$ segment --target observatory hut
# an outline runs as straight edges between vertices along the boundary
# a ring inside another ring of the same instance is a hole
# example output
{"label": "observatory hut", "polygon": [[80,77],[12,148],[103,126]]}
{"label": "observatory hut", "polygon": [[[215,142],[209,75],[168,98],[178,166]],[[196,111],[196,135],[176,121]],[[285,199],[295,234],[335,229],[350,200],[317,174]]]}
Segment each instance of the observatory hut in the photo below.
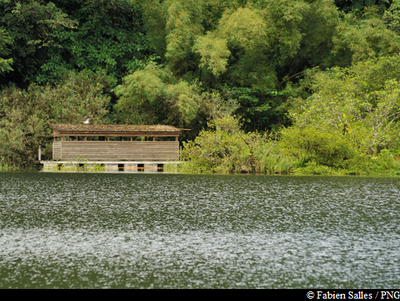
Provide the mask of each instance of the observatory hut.
{"label": "observatory hut", "polygon": [[[78,157],[89,162],[100,163],[109,167],[122,169],[120,167],[141,168],[146,169],[146,163],[148,169],[158,165],[155,163],[162,163],[179,160],[179,142],[178,137],[183,130],[172,126],[162,125],[103,125],[81,124],[53,124],[52,126],[54,139],[53,144],[53,161],[76,161]],[[138,141],[137,137],[146,137]]]}

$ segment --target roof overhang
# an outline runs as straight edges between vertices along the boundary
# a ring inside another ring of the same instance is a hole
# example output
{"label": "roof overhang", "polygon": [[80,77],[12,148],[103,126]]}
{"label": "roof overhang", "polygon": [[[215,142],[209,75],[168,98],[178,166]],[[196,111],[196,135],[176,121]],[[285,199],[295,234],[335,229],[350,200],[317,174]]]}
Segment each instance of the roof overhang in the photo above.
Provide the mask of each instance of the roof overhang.
{"label": "roof overhang", "polygon": [[91,125],[81,124],[77,125],[71,124],[52,124],[51,127],[54,133],[54,137],[61,136],[132,136],[143,136],[164,137],[168,137],[179,136],[183,130],[188,130],[176,128],[172,126],[160,125]]}

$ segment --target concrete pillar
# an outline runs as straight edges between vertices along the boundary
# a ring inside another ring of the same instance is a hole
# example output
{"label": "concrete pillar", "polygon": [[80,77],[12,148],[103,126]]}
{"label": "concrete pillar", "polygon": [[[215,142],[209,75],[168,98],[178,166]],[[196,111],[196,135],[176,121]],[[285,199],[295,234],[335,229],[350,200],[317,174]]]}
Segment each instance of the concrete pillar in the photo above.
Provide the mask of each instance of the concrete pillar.
{"label": "concrete pillar", "polygon": [[132,173],[136,173],[138,172],[137,165],[138,164],[125,164],[124,171],[125,172]]}
{"label": "concrete pillar", "polygon": [[151,173],[158,172],[157,163],[145,163],[144,166],[144,172],[149,173]]}
{"label": "concrete pillar", "polygon": [[109,164],[105,164],[105,171],[112,172],[118,172],[118,164],[111,164],[107,163]]}
{"label": "concrete pillar", "polygon": [[57,162],[51,161],[49,161],[45,162],[47,161],[43,162],[43,171],[49,171],[51,172],[58,171],[58,166]]}

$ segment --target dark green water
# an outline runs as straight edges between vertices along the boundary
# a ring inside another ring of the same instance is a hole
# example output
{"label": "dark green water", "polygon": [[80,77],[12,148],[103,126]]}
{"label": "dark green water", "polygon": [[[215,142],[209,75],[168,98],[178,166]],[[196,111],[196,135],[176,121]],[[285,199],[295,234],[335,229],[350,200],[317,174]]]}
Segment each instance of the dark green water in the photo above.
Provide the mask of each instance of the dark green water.
{"label": "dark green water", "polygon": [[0,173],[0,288],[337,288],[398,288],[400,284],[400,178],[326,177],[220,176],[152,174],[91,174],[33,173]]}

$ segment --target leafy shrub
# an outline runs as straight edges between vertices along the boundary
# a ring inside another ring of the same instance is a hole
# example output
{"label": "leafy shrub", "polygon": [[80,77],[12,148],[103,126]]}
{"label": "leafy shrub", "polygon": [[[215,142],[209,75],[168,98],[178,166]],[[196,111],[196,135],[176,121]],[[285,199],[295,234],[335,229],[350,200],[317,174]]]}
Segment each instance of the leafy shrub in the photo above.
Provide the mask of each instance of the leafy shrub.
{"label": "leafy shrub", "polygon": [[232,117],[225,117],[214,121],[208,124],[209,127],[215,129],[207,131],[203,129],[195,140],[184,143],[184,148],[181,152],[181,156],[184,162],[180,165],[180,172],[209,173],[231,173],[238,172],[247,173],[255,171],[257,151],[253,152],[257,142],[262,139],[261,135],[256,133],[244,133],[240,128],[238,121]]}
{"label": "leafy shrub", "polygon": [[324,165],[320,165],[313,161],[312,161],[305,164],[305,167],[302,167],[293,169],[293,173],[297,174],[318,175],[336,175],[340,173],[338,170]]}
{"label": "leafy shrub", "polygon": [[284,129],[280,132],[281,136],[280,147],[286,154],[294,156],[299,159],[304,158],[315,162],[316,164],[323,165],[334,168],[347,168],[349,160],[357,156],[357,152],[351,141],[345,136],[341,134],[333,132],[334,133],[323,131],[311,126],[305,127],[292,127]]}

